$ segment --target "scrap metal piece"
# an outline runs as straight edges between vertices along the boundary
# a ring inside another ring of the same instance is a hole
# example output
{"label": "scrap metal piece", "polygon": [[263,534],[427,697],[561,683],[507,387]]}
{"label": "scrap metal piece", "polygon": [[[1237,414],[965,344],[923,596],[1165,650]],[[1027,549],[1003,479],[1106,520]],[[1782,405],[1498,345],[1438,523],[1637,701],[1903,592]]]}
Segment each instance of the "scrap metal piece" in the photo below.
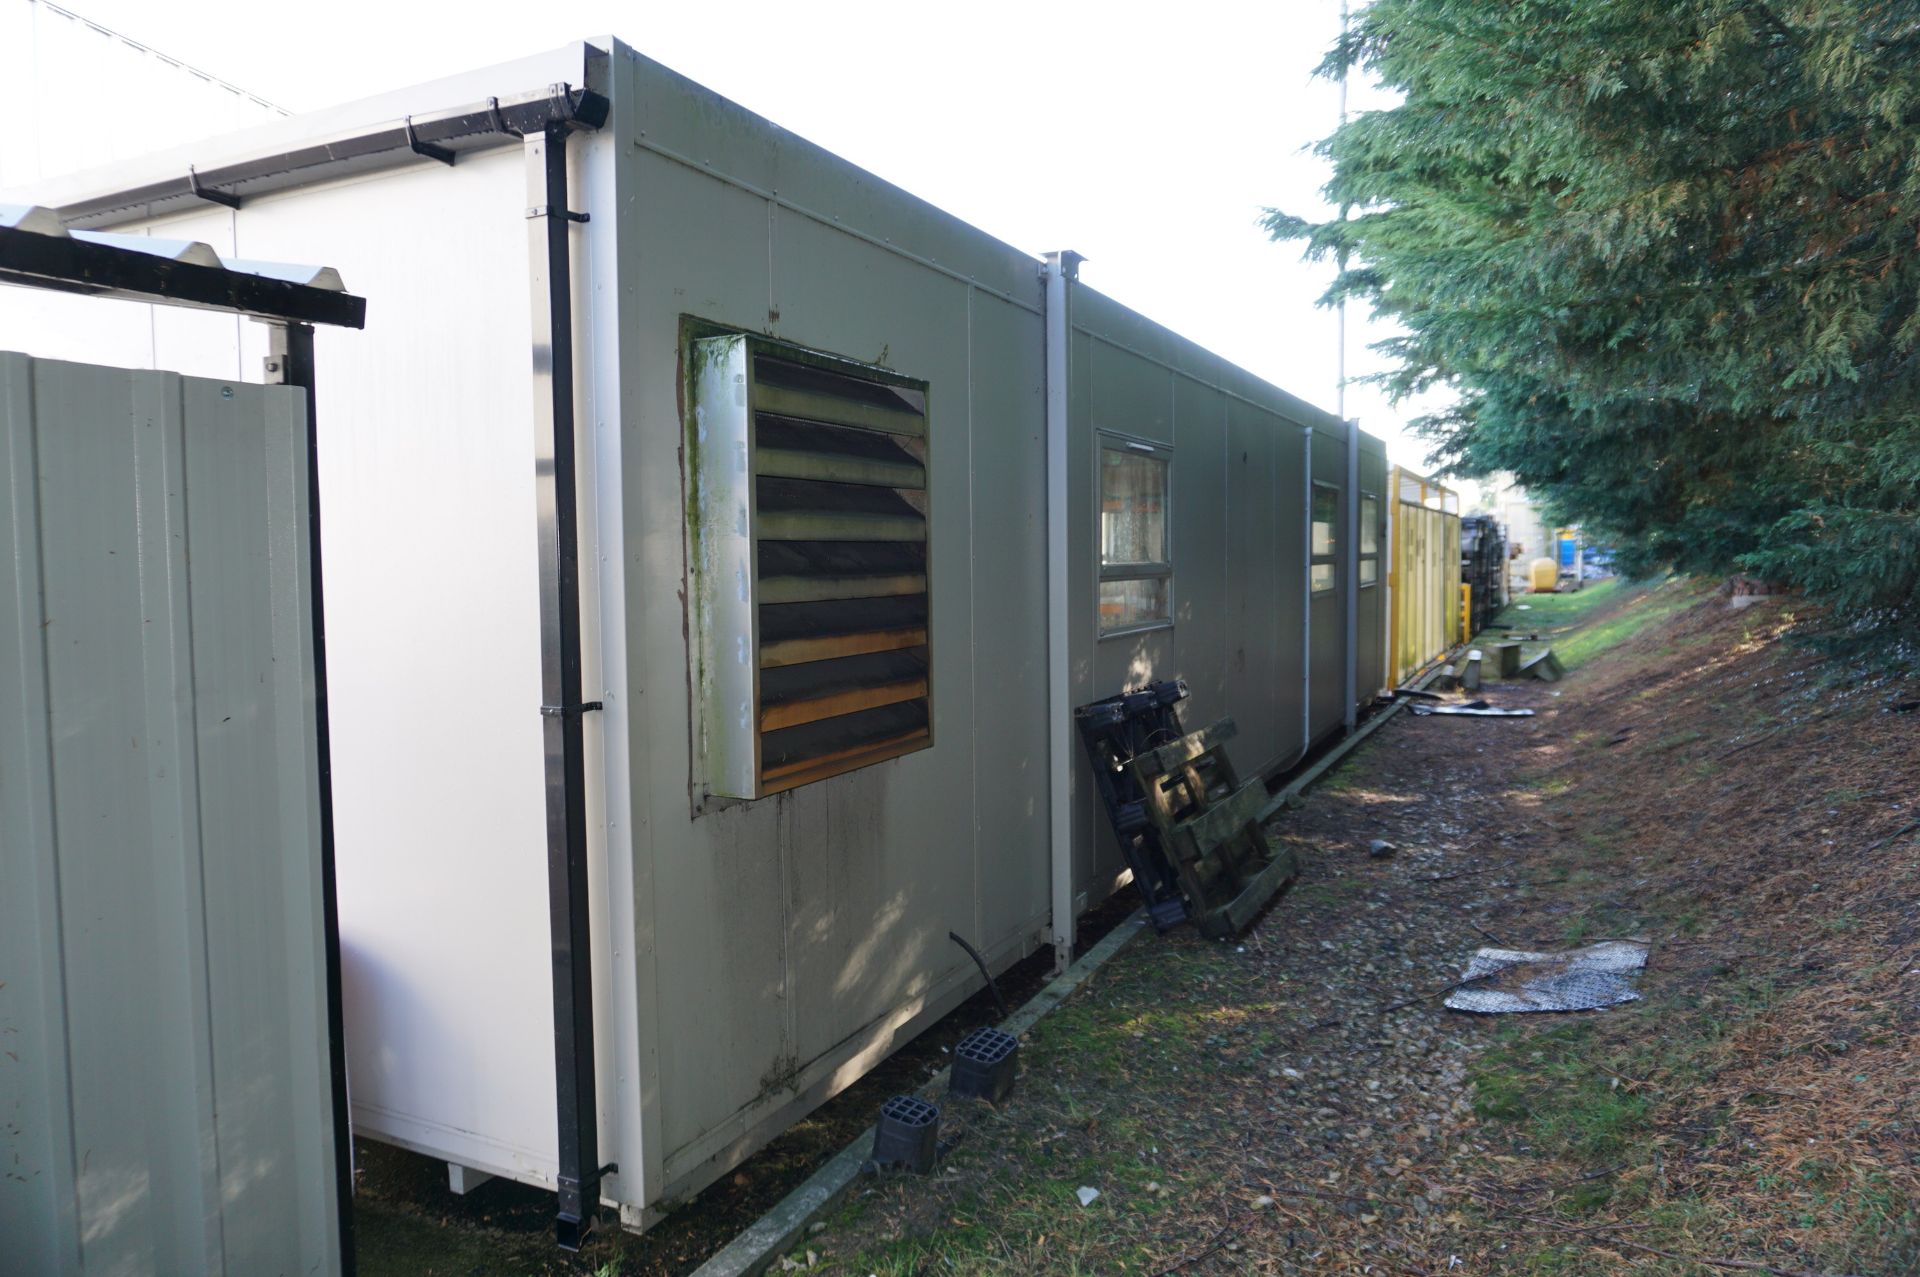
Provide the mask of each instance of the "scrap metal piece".
{"label": "scrap metal piece", "polygon": [[1416,703],[1410,706],[1411,712],[1419,716],[1531,717],[1536,712],[1528,708],[1505,708],[1494,706],[1484,700],[1454,704],[1435,704]]}
{"label": "scrap metal piece", "polygon": [[1608,940],[1557,954],[1486,947],[1475,952],[1462,979],[1463,985],[1444,1000],[1449,1009],[1481,1014],[1593,1010],[1641,998],[1633,982],[1646,963],[1650,945],[1638,940]]}

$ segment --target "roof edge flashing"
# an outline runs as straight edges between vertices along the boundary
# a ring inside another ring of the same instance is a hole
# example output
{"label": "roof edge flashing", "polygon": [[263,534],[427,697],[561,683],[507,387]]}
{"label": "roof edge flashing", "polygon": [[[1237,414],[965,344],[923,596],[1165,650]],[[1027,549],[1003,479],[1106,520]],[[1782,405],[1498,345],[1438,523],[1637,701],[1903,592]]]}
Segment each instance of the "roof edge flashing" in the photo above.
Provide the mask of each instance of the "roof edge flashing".
{"label": "roof edge flashing", "polygon": [[[293,188],[442,158],[455,163],[460,154],[516,144],[522,136],[558,122],[577,130],[595,130],[606,124],[611,110],[608,47],[583,41],[541,57],[435,82],[46,183],[33,202],[54,208],[68,227],[109,227],[203,206],[208,201],[229,203]],[[526,86],[529,74],[562,72],[533,89],[475,97],[474,91],[506,82]],[[408,110],[425,103],[442,104],[451,101],[462,105]]]}

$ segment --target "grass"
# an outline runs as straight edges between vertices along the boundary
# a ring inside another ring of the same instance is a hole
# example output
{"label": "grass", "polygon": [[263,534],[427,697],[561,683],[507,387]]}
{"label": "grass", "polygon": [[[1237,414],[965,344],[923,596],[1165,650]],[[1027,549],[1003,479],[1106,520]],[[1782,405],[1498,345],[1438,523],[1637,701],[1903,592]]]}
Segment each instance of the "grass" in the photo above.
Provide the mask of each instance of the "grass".
{"label": "grass", "polygon": [[[1604,652],[1666,620],[1698,601],[1699,593],[1683,578],[1670,577],[1651,582],[1629,582],[1619,578],[1605,578],[1577,591],[1517,596],[1499,615],[1498,622],[1520,633],[1539,633],[1539,640],[1523,640],[1523,657],[1527,659],[1550,646],[1568,672],[1587,665]],[[1499,642],[1507,631],[1489,630],[1476,638],[1477,643]]]}
{"label": "grass", "polygon": [[[1572,619],[1580,619],[1611,603],[1619,604],[1553,644],[1557,656],[1568,671],[1581,668],[1620,643],[1668,620],[1699,600],[1696,592],[1681,578],[1668,578],[1657,583],[1633,585],[1608,581],[1581,593],[1595,594]],[[1601,595],[1602,586],[1613,587]]]}
{"label": "grass", "polygon": [[1624,589],[1631,588],[1618,577],[1599,580],[1579,590],[1546,594],[1516,595],[1498,617],[1499,622],[1519,630],[1546,629],[1579,621],[1591,612],[1607,604]]}
{"label": "grass", "polygon": [[[1129,1092],[1151,1091],[1170,1098],[1205,1094],[1214,1074],[1260,1060],[1275,1038],[1264,1019],[1278,1008],[1271,998],[1242,997],[1225,1006],[1194,993],[1237,978],[1230,948],[1198,944],[1142,961],[1125,954],[1097,983],[1125,982],[1123,996],[1077,995],[1035,1026],[1023,1045],[1028,1078],[1005,1109],[951,1105],[948,1117],[965,1132],[942,1170],[966,1184],[903,1234],[847,1257],[815,1249],[816,1271],[898,1277],[934,1272],[1044,1272],[1072,1275],[1146,1270],[1158,1250],[1153,1243],[1157,1221],[1198,1188],[1176,1162],[1177,1134],[1153,1118],[1118,1108],[1110,1087],[1124,1077]],[[834,1219],[836,1232],[861,1226],[871,1208],[858,1194]],[[1080,1186],[1097,1186],[1100,1196],[1084,1207],[1077,1196]],[[805,1264],[808,1246],[788,1256]]]}
{"label": "grass", "polygon": [[1524,1026],[1504,1031],[1501,1044],[1482,1056],[1474,1068],[1475,1110],[1484,1118],[1523,1125],[1526,1142],[1536,1150],[1590,1164],[1618,1157],[1645,1128],[1651,1108],[1650,1100],[1620,1085],[1620,1073],[1587,1059],[1590,1033],[1588,1025],[1577,1023],[1531,1032]]}

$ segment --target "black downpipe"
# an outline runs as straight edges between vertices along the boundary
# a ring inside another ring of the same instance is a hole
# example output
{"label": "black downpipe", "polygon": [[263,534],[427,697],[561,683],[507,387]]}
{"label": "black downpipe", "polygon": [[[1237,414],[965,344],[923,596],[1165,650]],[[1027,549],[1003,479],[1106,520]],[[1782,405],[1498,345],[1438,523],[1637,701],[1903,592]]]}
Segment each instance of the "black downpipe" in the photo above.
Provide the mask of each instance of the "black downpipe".
{"label": "black downpipe", "polygon": [[542,671],[542,724],[544,749],[558,1141],[556,1238],[563,1249],[578,1250],[599,1208],[601,1178],[617,1168],[599,1164],[582,717],[600,705],[582,701],[570,230],[586,216],[569,212],[567,141],[573,123],[559,112],[524,138],[529,196],[536,434],[535,446]]}
{"label": "black downpipe", "polygon": [[344,1036],[333,801],[331,787],[330,734],[321,533],[321,504],[313,327],[300,322],[279,322],[271,325],[271,357],[279,383],[304,389],[307,397],[306,430],[310,596],[315,705],[323,934],[329,1064],[341,1270],[343,1277],[354,1277],[357,1267],[353,1195],[353,1157]]}

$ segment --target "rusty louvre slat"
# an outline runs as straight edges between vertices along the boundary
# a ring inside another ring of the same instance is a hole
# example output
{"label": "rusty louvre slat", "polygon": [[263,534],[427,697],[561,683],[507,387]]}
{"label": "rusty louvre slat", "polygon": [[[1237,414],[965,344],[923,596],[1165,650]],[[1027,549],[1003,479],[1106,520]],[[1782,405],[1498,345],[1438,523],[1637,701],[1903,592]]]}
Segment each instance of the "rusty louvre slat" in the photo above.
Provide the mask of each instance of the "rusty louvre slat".
{"label": "rusty louvre slat", "polygon": [[763,603],[811,602],[922,594],[926,591],[926,577],[921,573],[900,575],[763,577],[760,582],[760,598]]}
{"label": "rusty louvre slat", "polygon": [[861,747],[853,748],[806,762],[766,769],[763,780],[765,794],[777,793],[926,748],[931,744],[931,732],[923,728]]}
{"label": "rusty louvre slat", "polygon": [[765,669],[832,660],[841,657],[922,647],[927,643],[927,631],[923,628],[906,629],[791,639],[763,644],[760,650],[760,665]]}

